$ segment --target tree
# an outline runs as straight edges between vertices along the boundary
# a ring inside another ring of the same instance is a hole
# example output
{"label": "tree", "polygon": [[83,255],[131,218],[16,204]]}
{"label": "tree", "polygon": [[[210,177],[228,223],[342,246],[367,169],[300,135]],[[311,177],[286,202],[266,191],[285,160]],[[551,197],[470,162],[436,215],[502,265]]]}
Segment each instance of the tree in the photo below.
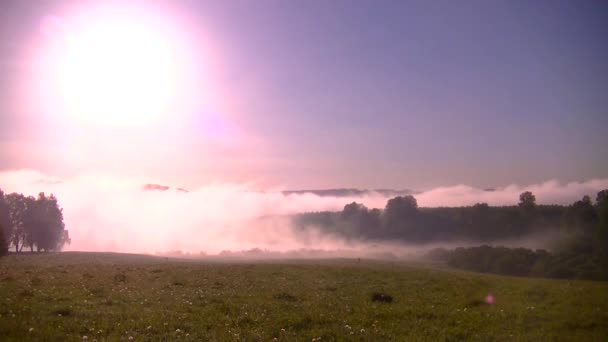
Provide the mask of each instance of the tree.
{"label": "tree", "polygon": [[608,251],[608,188],[599,192],[598,193],[596,199],[597,216],[598,222],[598,226],[600,245],[607,253]]}
{"label": "tree", "polygon": [[387,201],[383,215],[385,227],[389,234],[390,235],[401,235],[407,230],[407,226],[410,226],[412,219],[416,216],[418,207],[416,199],[410,195],[405,196],[398,196]]}
{"label": "tree", "polygon": [[[3,239],[0,242],[0,248],[1,250],[5,245],[8,249],[9,242],[9,238],[11,234],[10,227],[11,221],[10,217],[10,213],[4,192],[0,188],[0,227],[2,227],[0,230],[0,239]],[[2,253],[0,250],[0,254]]]}
{"label": "tree", "polygon": [[10,224],[11,223],[10,218],[10,213],[9,208],[4,192],[0,188],[0,226],[4,227],[2,231],[4,237],[8,246],[8,240],[11,235]]}
{"label": "tree", "polygon": [[6,238],[5,237],[5,230],[1,223],[0,225],[0,257],[2,256],[6,256],[8,253],[8,242]]}
{"label": "tree", "polygon": [[26,197],[21,194],[13,193],[6,196],[6,201],[9,208],[9,219],[10,221],[9,226],[10,236],[7,237],[8,241],[14,246],[16,252],[20,252],[23,247],[23,243],[25,242],[25,224],[27,212],[27,202]]}
{"label": "tree", "polygon": [[31,252],[33,252],[37,237],[41,228],[39,226],[40,222],[43,218],[38,208],[38,204],[35,197],[29,196],[25,198],[25,212],[23,216],[23,234],[22,247],[29,247]]}
{"label": "tree", "polygon": [[520,197],[519,207],[525,209],[534,209],[536,206],[536,199],[534,195],[530,191],[526,191],[526,192],[521,193],[519,199]]}
{"label": "tree", "polygon": [[66,243],[70,243],[68,232],[65,228],[65,225],[63,219],[63,209],[59,207],[57,199],[52,193],[49,197],[39,198],[41,207],[43,211],[45,219],[45,234],[43,234],[37,242],[38,244],[38,248],[47,251],[60,251]]}
{"label": "tree", "polygon": [[603,205],[604,204],[608,204],[608,189],[605,189],[597,193],[596,198],[596,205],[599,206]]}
{"label": "tree", "polygon": [[587,234],[594,233],[597,222],[597,216],[596,211],[591,201],[589,196],[584,196],[581,200],[577,201],[566,209],[563,215],[563,224],[566,229],[572,232],[577,232]]}
{"label": "tree", "polygon": [[342,219],[347,219],[354,218],[360,215],[361,212],[367,212],[368,209],[362,204],[360,204],[356,202],[352,202],[352,203],[345,205],[343,210],[341,214]]}
{"label": "tree", "polygon": [[[35,248],[38,251],[58,251],[66,244],[70,243],[68,231],[63,228],[65,228],[62,211],[58,204],[57,199],[53,194],[47,197],[44,193],[40,193],[37,198],[30,196],[26,197],[21,194],[12,193],[4,197],[8,210],[8,229],[5,229],[5,239],[14,247],[16,252],[21,252],[24,247],[28,247],[33,252]],[[0,202],[0,215],[2,215],[2,202]]]}
{"label": "tree", "polygon": [[60,250],[65,243],[69,242],[69,238],[64,228],[65,226],[63,220],[62,210],[58,205],[56,197],[52,194],[47,197],[44,193],[40,193],[37,199],[32,198],[28,198],[28,208],[25,227],[26,235],[25,244],[33,250],[35,245],[37,251],[51,251]]}
{"label": "tree", "polygon": [[400,196],[390,199],[387,203],[385,209],[385,214],[388,216],[393,216],[397,217],[406,216],[410,216],[416,213],[418,208],[417,201],[412,195],[408,195],[406,196]]}
{"label": "tree", "polygon": [[491,229],[493,228],[490,222],[491,217],[492,213],[488,204],[486,203],[476,203],[470,211],[471,215],[470,220],[465,227],[465,231],[467,232],[469,236],[484,239],[488,238],[492,234]]}

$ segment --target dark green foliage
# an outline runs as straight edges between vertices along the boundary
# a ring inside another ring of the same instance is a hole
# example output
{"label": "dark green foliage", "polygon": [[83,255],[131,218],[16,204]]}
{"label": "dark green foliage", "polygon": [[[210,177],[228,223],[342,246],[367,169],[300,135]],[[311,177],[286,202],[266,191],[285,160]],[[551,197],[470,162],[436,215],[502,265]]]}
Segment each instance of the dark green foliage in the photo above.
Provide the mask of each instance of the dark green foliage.
{"label": "dark green foliage", "polygon": [[[608,280],[608,259],[606,233],[607,208],[606,191],[598,193],[596,206],[591,203],[591,199],[587,196],[567,207],[561,208],[561,217],[562,237],[551,253],[543,250],[534,251],[522,248],[510,249],[511,248],[485,246],[469,248],[458,248],[452,251],[444,252],[434,251],[428,256],[435,260],[443,258],[450,266],[479,272],[521,276],[534,276],[554,278],[563,278],[601,280]],[[522,195],[522,203],[527,202],[528,206],[520,204],[520,208],[524,207],[530,213],[531,203],[531,195]],[[534,211],[537,216],[542,212],[542,207],[535,207]]]}
{"label": "dark green foliage", "polygon": [[[598,254],[591,254],[579,253],[574,250],[567,250],[557,253],[552,253],[542,250],[535,251],[523,248],[515,248],[480,246],[481,247],[461,248],[446,252],[442,256],[449,266],[477,272],[519,276],[532,276],[554,278],[586,279],[593,280],[608,280],[607,259]],[[584,241],[576,241],[575,245],[589,243]]]}
{"label": "dark green foliage", "polygon": [[0,188],[0,227],[3,227],[2,231],[5,241],[8,247],[11,232],[11,223],[9,215],[10,215],[9,208],[4,192]]}
{"label": "dark green foliage", "polygon": [[489,242],[507,239],[516,239],[529,234],[552,232],[559,232],[563,214],[566,208],[562,206],[536,205],[533,194],[521,195],[524,204],[517,206],[490,207],[486,202],[467,207],[418,208],[416,200],[413,196],[396,197],[388,201],[384,210],[366,208],[364,205],[354,202],[345,206],[341,212],[322,212],[298,214],[293,216],[292,220],[296,228],[304,230],[313,227],[333,235],[338,235],[351,239],[386,240],[419,243],[454,241],[472,241]]}
{"label": "dark green foliage", "polygon": [[534,208],[535,206],[536,208],[536,198],[531,192],[527,191],[520,194],[519,200],[520,199],[518,206],[521,208],[529,210]]}
{"label": "dark green foliage", "polygon": [[547,251],[541,250],[533,251],[528,249],[520,248],[493,247],[485,245],[484,246],[467,248],[460,247],[445,254],[448,265],[456,268],[460,268],[478,272],[522,276],[530,276],[536,263],[549,255]]}
{"label": "dark green foliage", "polygon": [[454,251],[434,250],[428,255],[431,260],[449,260],[450,265],[474,271],[523,276],[608,280],[608,189],[597,193],[596,205],[592,204],[590,197],[586,196],[569,206],[537,205],[535,197],[531,192],[522,192],[518,206],[492,207],[482,202],[469,207],[445,208],[418,208],[416,201],[412,196],[398,197],[389,200],[384,210],[374,209],[370,210],[361,204],[354,202],[345,206],[342,212],[325,212],[300,214],[293,217],[294,226],[301,229],[312,227],[318,228],[327,233],[356,239],[401,241],[411,243],[422,243],[456,241],[473,241],[489,243],[506,239],[515,239],[534,234],[550,234],[561,239],[552,252],[484,246],[473,248],[460,248]]}
{"label": "dark green foliage", "polygon": [[58,204],[57,199],[53,194],[47,197],[44,193],[40,193],[37,198],[30,196],[27,197],[21,194],[13,193],[5,196],[0,189],[0,224],[4,225],[4,229],[5,237],[9,245],[13,247],[16,252],[21,252],[24,246],[33,251],[60,251],[64,245],[70,243],[68,232],[65,228],[62,211]]}
{"label": "dark green foliage", "polygon": [[5,237],[5,231],[2,225],[0,223],[0,257],[2,256],[6,256],[8,253],[8,243]]}
{"label": "dark green foliage", "polygon": [[596,199],[597,216],[598,224],[598,236],[602,251],[604,254],[608,254],[608,189],[598,192]]}
{"label": "dark green foliage", "polygon": [[608,199],[607,190],[598,194],[598,203],[594,206],[588,196],[570,206],[548,205],[537,205],[533,193],[525,192],[520,195],[520,202],[518,206],[489,207],[487,203],[479,203],[469,207],[418,208],[415,198],[411,196],[393,198],[388,201],[384,210],[370,209],[361,204],[354,202],[346,205],[341,212],[320,212],[297,214],[291,218],[296,229],[304,230],[313,227],[331,235],[339,235],[348,239],[385,240],[419,243],[458,241],[494,242],[509,239],[517,239],[530,235],[551,234],[556,237],[563,231],[576,234],[591,235],[604,241],[608,241]]}

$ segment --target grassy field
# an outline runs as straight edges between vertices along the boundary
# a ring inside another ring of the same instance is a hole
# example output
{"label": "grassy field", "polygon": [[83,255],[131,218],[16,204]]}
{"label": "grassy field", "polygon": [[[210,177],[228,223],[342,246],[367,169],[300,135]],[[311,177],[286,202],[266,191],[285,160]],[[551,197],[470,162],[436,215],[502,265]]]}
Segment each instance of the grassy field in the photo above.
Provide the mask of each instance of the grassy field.
{"label": "grassy field", "polygon": [[[227,263],[177,260],[124,254],[64,253],[48,255],[13,255],[0,259],[0,341],[117,341],[122,340],[171,341],[176,340],[195,341],[325,341],[342,340],[365,341],[406,340],[452,341],[463,340],[608,341],[608,283],[518,278],[478,274],[397,263],[349,260],[264,262],[256,263]],[[392,296],[393,302],[372,301],[374,293],[386,295]],[[488,294],[495,295],[496,303],[490,306],[483,301]]]}

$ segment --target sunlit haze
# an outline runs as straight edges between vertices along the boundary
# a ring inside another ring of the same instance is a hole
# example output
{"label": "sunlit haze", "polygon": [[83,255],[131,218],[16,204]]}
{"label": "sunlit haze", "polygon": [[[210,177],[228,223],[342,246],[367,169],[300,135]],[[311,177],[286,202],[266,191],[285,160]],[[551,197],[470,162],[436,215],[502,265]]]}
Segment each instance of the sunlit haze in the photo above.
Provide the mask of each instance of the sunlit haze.
{"label": "sunlit haze", "polygon": [[[309,211],[339,210],[354,200],[381,209],[391,196],[374,189],[405,190],[417,197],[420,206],[459,206],[485,202],[491,205],[517,204],[519,192],[531,189],[542,204],[567,204],[607,187],[608,68],[608,45],[606,41],[608,9],[602,2],[514,1],[473,1],[468,4],[444,1],[10,1],[0,3],[0,189],[34,195],[41,191],[58,195],[73,242],[69,249],[148,251],[171,248],[189,250],[265,246],[271,248],[319,246],[319,239],[247,232],[255,218]],[[358,188],[366,195],[336,196],[284,192],[292,190]],[[199,239],[177,239],[175,232],[197,232]],[[146,184],[171,189],[166,191],[142,191]],[[276,221],[271,228],[258,227],[256,232],[286,228]],[[107,227],[103,236],[96,236],[97,227]]]}
{"label": "sunlit haze", "polygon": [[608,0],[0,0],[0,341],[608,341]]}

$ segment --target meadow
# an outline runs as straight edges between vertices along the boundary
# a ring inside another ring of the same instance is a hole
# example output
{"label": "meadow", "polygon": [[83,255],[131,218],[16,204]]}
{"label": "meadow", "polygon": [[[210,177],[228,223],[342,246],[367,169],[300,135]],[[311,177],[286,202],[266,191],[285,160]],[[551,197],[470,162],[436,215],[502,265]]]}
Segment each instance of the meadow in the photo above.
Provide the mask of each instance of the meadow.
{"label": "meadow", "polygon": [[[140,255],[68,252],[70,253],[10,255],[0,259],[0,341],[174,341],[415,341],[419,340],[440,341],[608,341],[608,283],[511,277],[473,273],[421,264],[350,259],[325,260],[247,261],[183,260]],[[493,305],[486,302],[488,294],[495,298]]]}

